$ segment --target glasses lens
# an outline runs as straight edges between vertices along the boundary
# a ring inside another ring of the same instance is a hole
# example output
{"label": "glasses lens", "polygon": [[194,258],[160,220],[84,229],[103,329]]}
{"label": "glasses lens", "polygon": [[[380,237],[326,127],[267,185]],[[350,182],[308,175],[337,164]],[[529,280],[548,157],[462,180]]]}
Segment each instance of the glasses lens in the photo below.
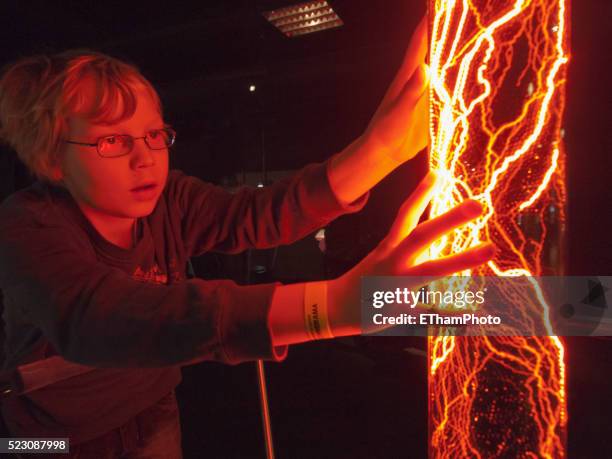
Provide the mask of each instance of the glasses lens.
{"label": "glasses lens", "polygon": [[148,132],[146,136],[146,141],[148,145],[151,149],[163,149],[167,148],[173,144],[175,136],[174,131],[170,129],[164,128],[166,129],[159,129],[153,130]]}
{"label": "glasses lens", "polygon": [[128,154],[132,150],[133,144],[133,137],[126,135],[113,135],[105,137],[99,139],[98,144],[98,151],[102,157],[114,157]]}

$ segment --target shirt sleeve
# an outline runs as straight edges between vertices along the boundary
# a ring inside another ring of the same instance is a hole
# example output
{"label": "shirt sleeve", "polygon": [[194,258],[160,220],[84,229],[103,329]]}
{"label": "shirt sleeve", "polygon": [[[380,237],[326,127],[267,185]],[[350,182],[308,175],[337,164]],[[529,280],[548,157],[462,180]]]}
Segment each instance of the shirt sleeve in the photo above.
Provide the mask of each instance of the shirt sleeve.
{"label": "shirt sleeve", "polygon": [[262,249],[291,243],[304,237],[341,215],[361,210],[368,200],[369,192],[347,205],[339,201],[331,188],[328,177],[328,162],[307,165],[292,177],[277,181],[269,187],[259,188],[244,187],[235,193],[230,193],[222,188],[185,175],[179,171],[172,171],[168,186],[169,202],[175,202],[182,216],[182,236],[188,256],[196,256],[208,251],[235,253],[251,248]]}
{"label": "shirt sleeve", "polygon": [[9,212],[5,207],[0,214],[0,286],[4,294],[5,307],[19,308],[24,320],[39,328],[58,353],[67,360],[86,365],[101,367],[163,367],[204,360],[214,360],[231,364],[257,359],[279,360],[285,356],[286,347],[273,348],[267,318],[276,283],[242,287],[229,280],[206,281],[195,279],[169,286],[138,282],[124,272],[98,261],[85,236],[70,226],[16,206]]}

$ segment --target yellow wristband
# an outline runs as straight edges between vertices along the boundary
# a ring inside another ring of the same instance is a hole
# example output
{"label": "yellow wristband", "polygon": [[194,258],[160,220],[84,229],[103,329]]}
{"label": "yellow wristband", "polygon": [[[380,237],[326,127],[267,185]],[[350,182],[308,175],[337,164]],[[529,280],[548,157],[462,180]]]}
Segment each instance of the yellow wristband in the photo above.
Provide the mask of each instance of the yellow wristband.
{"label": "yellow wristband", "polygon": [[329,323],[327,304],[327,281],[321,281],[319,282],[309,282],[305,284],[304,297],[304,308],[306,330],[311,340],[321,339],[334,338]]}

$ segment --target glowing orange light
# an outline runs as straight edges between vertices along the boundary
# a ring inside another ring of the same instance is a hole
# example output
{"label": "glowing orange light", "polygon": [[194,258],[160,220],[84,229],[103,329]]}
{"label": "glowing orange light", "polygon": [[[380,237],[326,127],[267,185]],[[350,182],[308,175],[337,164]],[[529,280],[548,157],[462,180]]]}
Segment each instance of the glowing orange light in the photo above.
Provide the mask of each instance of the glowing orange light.
{"label": "glowing orange light", "polygon": [[[435,242],[429,256],[437,257],[463,251],[489,239],[495,243],[499,254],[484,267],[457,274],[489,276],[532,276],[559,273],[563,267],[556,248],[565,220],[565,158],[560,137],[560,124],[564,101],[565,74],[569,56],[567,50],[567,0],[430,0],[430,55],[431,167],[442,179],[440,191],[431,202],[431,217],[440,215],[467,198],[477,199],[485,205],[486,213],[481,219]],[[558,337],[439,337],[429,338],[430,456],[438,458],[565,457],[566,412],[564,348]],[[543,324],[551,331],[546,298],[536,281],[530,279],[531,291]]]}

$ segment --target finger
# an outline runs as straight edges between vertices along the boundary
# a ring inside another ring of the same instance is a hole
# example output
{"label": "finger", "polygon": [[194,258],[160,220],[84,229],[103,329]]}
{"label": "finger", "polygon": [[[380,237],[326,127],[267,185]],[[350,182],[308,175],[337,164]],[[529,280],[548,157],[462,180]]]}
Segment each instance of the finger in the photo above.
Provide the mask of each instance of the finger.
{"label": "finger", "polygon": [[429,130],[429,117],[430,113],[429,106],[429,94],[426,89],[424,92],[416,102],[412,110],[410,121],[409,133],[406,138],[406,143],[402,148],[418,152],[425,148],[429,143],[430,139]]}
{"label": "finger", "polygon": [[416,103],[426,90],[428,77],[425,68],[425,64],[421,64],[417,68],[408,82],[407,81],[394,103],[395,105],[394,109],[399,111],[401,117],[402,116],[411,115],[414,110],[414,107]]}
{"label": "finger", "polygon": [[410,42],[407,48],[401,65],[383,100],[383,105],[395,99],[401,92],[405,84],[412,76],[419,65],[425,62],[428,48],[427,32],[428,28],[428,24],[427,15],[425,15],[417,27],[411,38]]}
{"label": "finger", "polygon": [[399,210],[396,218],[387,236],[386,241],[391,247],[395,247],[411,233],[416,226],[421,216],[426,208],[434,193],[437,177],[434,172],[429,171],[427,175],[423,178],[417,187],[404,202]]}
{"label": "finger", "polygon": [[495,252],[493,244],[487,242],[460,253],[437,259],[428,261],[418,265],[407,268],[401,275],[424,277],[423,282],[428,284],[433,281],[465,270],[474,268],[488,261],[494,256]]}
{"label": "finger", "polygon": [[407,257],[413,257],[417,255],[435,241],[451,231],[473,220],[482,214],[484,209],[479,202],[471,199],[467,199],[460,204],[449,211],[435,218],[424,222],[417,226],[401,244],[398,250],[407,254]]}
{"label": "finger", "polygon": [[409,78],[410,76],[419,65],[425,63],[428,51],[428,15],[425,14],[414,31],[409,44],[407,48],[400,68],[400,72],[403,72],[406,78]]}
{"label": "finger", "polygon": [[429,139],[429,96],[427,90],[427,76],[424,67],[420,66],[415,73],[415,75],[406,86],[398,98],[388,116],[393,119],[402,126],[406,126],[404,133],[404,137],[398,151],[400,152],[399,157],[405,160],[411,159],[420,151],[427,146]]}

